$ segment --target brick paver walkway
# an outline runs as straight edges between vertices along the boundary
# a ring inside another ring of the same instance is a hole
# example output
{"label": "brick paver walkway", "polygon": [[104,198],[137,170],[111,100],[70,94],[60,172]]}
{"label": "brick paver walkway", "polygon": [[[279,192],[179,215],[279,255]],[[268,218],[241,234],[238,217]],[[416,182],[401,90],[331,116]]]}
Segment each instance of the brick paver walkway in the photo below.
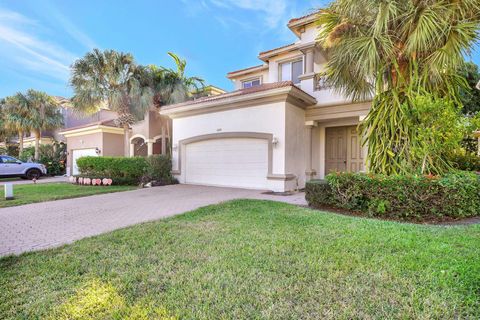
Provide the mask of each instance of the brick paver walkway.
{"label": "brick paver walkway", "polygon": [[261,191],[188,185],[174,185],[169,186],[107,194],[71,199],[39,203],[0,209],[0,256],[50,248],[69,243],[87,237],[96,235],[143,222],[155,220],[189,211],[199,207],[224,201],[241,198],[264,199],[286,202],[299,205],[306,205],[303,192],[288,196],[278,196],[264,195]]}

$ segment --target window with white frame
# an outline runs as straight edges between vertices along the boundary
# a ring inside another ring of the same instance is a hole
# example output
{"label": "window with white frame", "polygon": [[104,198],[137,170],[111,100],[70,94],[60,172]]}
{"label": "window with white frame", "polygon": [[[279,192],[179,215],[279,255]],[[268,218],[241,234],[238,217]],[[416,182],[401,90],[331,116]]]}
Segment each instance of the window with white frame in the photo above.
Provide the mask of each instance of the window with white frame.
{"label": "window with white frame", "polygon": [[253,87],[258,86],[262,83],[260,83],[260,78],[256,78],[254,79],[253,79],[242,81],[242,88],[244,88],[244,89]]}
{"label": "window with white frame", "polygon": [[280,64],[280,81],[291,81],[295,84],[299,84],[300,82],[299,76],[303,74],[303,59],[299,59],[293,61],[285,62]]}

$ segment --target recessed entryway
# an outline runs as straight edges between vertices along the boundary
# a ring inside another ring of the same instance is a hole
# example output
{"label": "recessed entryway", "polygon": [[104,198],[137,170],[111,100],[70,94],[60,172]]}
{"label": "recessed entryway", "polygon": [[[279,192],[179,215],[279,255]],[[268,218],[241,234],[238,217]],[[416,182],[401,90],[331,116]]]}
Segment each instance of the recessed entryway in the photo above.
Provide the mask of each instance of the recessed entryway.
{"label": "recessed entryway", "polygon": [[330,127],[326,128],[325,160],[325,168],[326,174],[333,172],[357,172],[364,171],[365,168],[364,155],[361,138],[358,132],[357,126],[343,126],[339,127]]}

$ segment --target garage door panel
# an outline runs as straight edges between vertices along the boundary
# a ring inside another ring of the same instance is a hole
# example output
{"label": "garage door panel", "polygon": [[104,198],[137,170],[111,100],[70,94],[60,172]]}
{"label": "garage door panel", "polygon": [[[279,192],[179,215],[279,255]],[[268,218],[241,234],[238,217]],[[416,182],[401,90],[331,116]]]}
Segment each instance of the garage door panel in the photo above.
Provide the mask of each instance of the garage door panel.
{"label": "garage door panel", "polygon": [[77,164],[77,160],[82,157],[89,156],[98,156],[97,152],[96,154],[96,149],[92,148],[90,149],[82,149],[72,150],[72,158],[73,170],[72,175],[77,175],[80,173]]}
{"label": "garage door panel", "polygon": [[186,145],[186,183],[250,188],[263,189],[267,188],[267,182],[266,177],[268,173],[268,142],[264,139],[238,138],[230,138],[226,139],[207,140]]}

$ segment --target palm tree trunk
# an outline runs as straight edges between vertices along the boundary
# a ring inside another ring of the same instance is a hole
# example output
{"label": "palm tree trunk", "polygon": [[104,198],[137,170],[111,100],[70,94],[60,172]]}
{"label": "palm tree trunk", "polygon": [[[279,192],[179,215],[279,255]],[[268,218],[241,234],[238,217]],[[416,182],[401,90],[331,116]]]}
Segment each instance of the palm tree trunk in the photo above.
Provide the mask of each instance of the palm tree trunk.
{"label": "palm tree trunk", "polygon": [[123,129],[124,127],[124,156],[128,157],[131,156],[130,153],[130,129],[128,124],[124,124]]}
{"label": "palm tree trunk", "polygon": [[24,137],[23,136],[23,131],[21,130],[18,131],[19,141],[19,156],[20,158],[23,152],[23,148],[24,150],[23,146],[24,142],[23,144]]}
{"label": "palm tree trunk", "polygon": [[35,151],[34,160],[37,161],[39,160],[39,145],[41,136],[41,132],[40,131],[36,131],[34,132],[35,138]]}

